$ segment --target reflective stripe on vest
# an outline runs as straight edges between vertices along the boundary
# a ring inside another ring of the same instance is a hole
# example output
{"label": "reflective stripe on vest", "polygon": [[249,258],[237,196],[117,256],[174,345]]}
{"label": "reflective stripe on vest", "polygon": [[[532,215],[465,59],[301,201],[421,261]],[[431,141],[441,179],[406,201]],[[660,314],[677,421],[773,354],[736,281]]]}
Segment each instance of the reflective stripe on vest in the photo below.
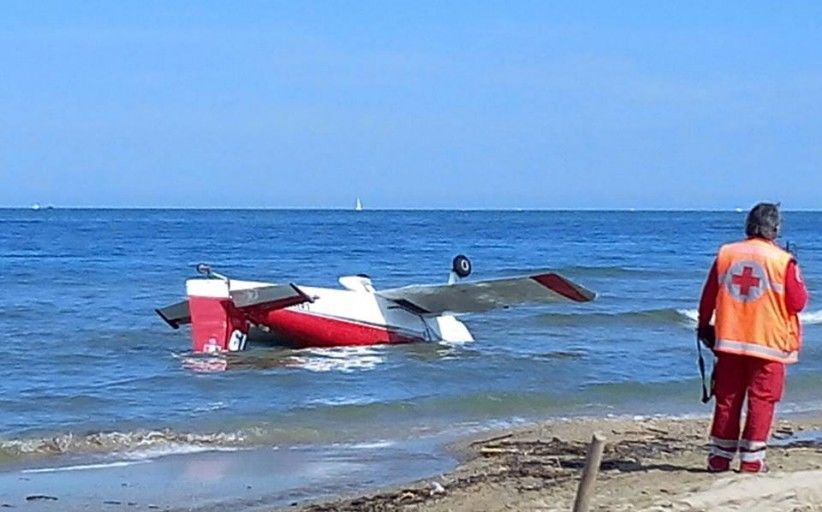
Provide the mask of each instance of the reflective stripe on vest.
{"label": "reflective stripe on vest", "polygon": [[716,351],[744,355],[785,363],[797,362],[800,343],[799,335],[800,331],[798,317],[788,311],[785,299],[785,282],[787,275],[787,267],[793,256],[769,241],[755,238],[726,245],[720,249],[717,259],[718,288],[716,310]]}
{"label": "reflective stripe on vest", "polygon": [[787,352],[761,345],[745,342],[736,341],[732,340],[718,339],[715,345],[715,350],[722,352],[735,354],[752,356],[777,361],[789,364],[798,362],[798,351],[791,351]]}

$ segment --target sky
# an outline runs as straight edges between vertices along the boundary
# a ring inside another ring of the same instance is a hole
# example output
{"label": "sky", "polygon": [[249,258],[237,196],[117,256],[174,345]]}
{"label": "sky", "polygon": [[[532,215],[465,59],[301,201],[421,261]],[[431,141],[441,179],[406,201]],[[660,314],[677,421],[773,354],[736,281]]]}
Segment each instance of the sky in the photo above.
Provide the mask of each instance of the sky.
{"label": "sky", "polygon": [[34,203],[73,207],[352,208],[358,196],[366,208],[597,208],[704,209],[747,208],[761,200],[781,201],[785,209],[822,209],[822,2],[650,2],[264,1],[153,1],[11,2],[0,8],[0,207],[27,207]]}

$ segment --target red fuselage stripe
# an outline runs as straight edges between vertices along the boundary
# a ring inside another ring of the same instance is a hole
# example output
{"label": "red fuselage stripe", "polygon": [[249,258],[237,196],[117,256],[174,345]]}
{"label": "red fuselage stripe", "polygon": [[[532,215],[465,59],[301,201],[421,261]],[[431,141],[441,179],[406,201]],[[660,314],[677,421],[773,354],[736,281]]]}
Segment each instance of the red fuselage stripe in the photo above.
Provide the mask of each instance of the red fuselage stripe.
{"label": "red fuselage stripe", "polygon": [[257,322],[266,326],[283,339],[296,348],[309,347],[328,347],[358,345],[395,344],[425,341],[422,337],[401,332],[388,326],[382,327],[347,320],[328,317],[294,310],[282,309],[266,312],[264,318],[258,318]]}

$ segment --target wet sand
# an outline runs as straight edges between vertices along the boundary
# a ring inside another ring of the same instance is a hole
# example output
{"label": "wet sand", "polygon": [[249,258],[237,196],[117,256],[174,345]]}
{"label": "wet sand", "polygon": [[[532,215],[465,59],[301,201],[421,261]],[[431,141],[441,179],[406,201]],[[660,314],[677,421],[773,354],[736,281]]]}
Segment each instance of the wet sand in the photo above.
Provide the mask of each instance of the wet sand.
{"label": "wet sand", "polygon": [[381,492],[282,509],[306,512],[351,511],[466,511],[568,511],[572,508],[589,440],[595,431],[605,435],[608,441],[590,510],[607,511],[822,511],[822,416],[783,419],[775,425],[773,442],[768,455],[770,472],[757,475],[741,474],[734,471],[712,475],[704,470],[708,419],[581,419],[551,422],[465,441],[455,447],[463,462],[452,472]]}
{"label": "wet sand", "polygon": [[302,502],[322,496],[332,497],[345,492],[356,492],[409,481],[431,473],[445,471],[454,466],[454,459],[447,453],[439,457],[432,455],[433,441],[424,440],[414,443],[399,444],[377,443],[357,445],[307,446],[286,448],[266,447],[237,450],[210,450],[134,460],[123,459],[95,461],[76,459],[42,460],[37,468],[30,462],[0,472],[0,510],[16,510],[28,512],[67,512],[91,510],[127,511],[257,511]]}

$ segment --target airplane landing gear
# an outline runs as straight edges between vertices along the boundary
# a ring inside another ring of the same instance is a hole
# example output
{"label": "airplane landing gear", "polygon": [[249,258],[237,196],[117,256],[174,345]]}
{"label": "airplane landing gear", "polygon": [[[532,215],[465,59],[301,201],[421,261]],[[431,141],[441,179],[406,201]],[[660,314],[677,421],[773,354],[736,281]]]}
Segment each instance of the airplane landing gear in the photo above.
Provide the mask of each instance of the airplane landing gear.
{"label": "airplane landing gear", "polygon": [[458,277],[463,278],[467,277],[471,274],[472,266],[470,260],[466,256],[462,255],[457,255],[453,260],[452,266],[452,270]]}

